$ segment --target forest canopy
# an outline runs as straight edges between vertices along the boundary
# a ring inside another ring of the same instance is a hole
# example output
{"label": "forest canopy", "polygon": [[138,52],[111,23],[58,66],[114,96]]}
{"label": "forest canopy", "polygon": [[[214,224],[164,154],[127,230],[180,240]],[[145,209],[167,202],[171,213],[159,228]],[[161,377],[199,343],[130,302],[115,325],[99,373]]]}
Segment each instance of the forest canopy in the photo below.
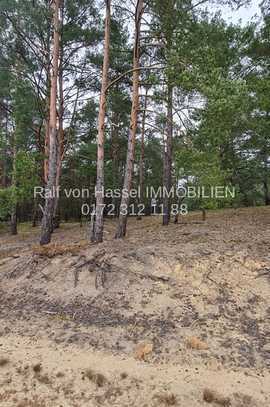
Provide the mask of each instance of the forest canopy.
{"label": "forest canopy", "polygon": [[[49,244],[54,229],[63,221],[86,219],[90,224],[89,239],[95,242],[103,241],[103,223],[106,216],[118,217],[115,238],[125,237],[128,215],[136,215],[139,221],[142,215],[150,215],[154,210],[161,215],[163,226],[187,210],[262,205],[270,205],[269,175],[270,129],[270,9],[268,0],[260,2],[260,16],[246,24],[230,23],[223,18],[219,8],[226,6],[236,11],[249,5],[247,0],[200,1],[184,0],[139,0],[133,1],[101,0],[1,0],[0,9],[0,222],[11,224],[11,233],[17,234],[17,222],[32,222],[34,227],[41,221],[41,244]],[[178,190],[182,186],[211,189],[220,186],[234,189],[235,193],[223,197],[211,196],[182,197],[166,194],[155,199],[146,192],[150,189]],[[43,197],[34,193],[35,189],[42,187],[49,193]],[[104,190],[121,191],[117,196],[107,197]],[[87,197],[80,193],[83,189],[88,189]],[[131,194],[134,189],[140,193]]]}

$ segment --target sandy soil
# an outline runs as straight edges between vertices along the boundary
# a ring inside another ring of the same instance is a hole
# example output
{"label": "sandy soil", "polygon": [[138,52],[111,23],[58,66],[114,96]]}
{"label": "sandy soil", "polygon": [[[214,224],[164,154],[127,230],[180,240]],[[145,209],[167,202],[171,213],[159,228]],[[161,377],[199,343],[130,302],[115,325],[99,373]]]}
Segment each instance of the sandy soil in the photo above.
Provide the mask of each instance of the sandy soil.
{"label": "sandy soil", "polygon": [[36,245],[39,231],[25,227],[16,238],[0,234],[0,406],[24,407],[148,406],[196,406],[270,407],[270,207],[209,212],[206,222],[201,222],[201,215],[195,213],[181,219],[181,223],[163,229],[157,217],[129,221],[129,234],[123,242],[112,239],[115,226],[115,221],[106,221],[105,242],[101,245],[90,245],[87,240],[87,228],[72,224],[64,225],[55,232],[53,245],[41,250]]}

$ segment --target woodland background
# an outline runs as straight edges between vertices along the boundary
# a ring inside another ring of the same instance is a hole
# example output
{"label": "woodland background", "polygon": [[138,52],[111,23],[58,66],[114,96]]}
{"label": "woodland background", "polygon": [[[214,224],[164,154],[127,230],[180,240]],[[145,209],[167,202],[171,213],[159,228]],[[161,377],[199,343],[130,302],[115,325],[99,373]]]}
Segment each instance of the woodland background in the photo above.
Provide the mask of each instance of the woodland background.
{"label": "woodland background", "polygon": [[[179,179],[186,179],[188,185],[205,186],[227,185],[236,187],[236,198],[224,200],[211,199],[202,201],[198,198],[187,203],[190,210],[198,208],[215,209],[220,207],[270,205],[269,177],[270,85],[269,77],[270,33],[269,1],[260,2],[261,16],[244,26],[226,22],[219,11],[225,4],[235,9],[246,6],[248,1],[232,0],[225,1],[157,0],[138,1],[48,0],[2,0],[0,6],[0,217],[2,227],[11,220],[11,233],[17,234],[17,223],[31,221],[35,227],[43,216],[38,206],[45,203],[33,198],[34,185],[48,186],[59,185],[63,188],[91,188],[94,194],[94,186],[109,188],[140,188],[178,185]],[[48,243],[53,227],[57,227],[60,219],[64,221],[81,219],[81,207],[84,202],[95,203],[94,195],[89,201],[61,198],[59,202],[47,200],[42,225],[43,243]],[[101,214],[97,214],[92,235],[93,240],[101,241],[103,228]],[[117,234],[120,238],[125,235],[126,221],[120,217]],[[170,202],[165,199],[164,225],[168,224]],[[123,202],[123,197],[112,202],[118,209]],[[148,209],[151,201],[142,196],[142,201]]]}

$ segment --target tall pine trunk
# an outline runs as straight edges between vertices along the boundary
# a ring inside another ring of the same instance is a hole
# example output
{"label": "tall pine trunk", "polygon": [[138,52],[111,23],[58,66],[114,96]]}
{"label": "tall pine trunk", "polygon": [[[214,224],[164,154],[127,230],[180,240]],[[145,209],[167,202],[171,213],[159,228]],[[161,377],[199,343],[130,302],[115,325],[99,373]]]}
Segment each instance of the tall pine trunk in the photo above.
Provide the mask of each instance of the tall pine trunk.
{"label": "tall pine trunk", "polygon": [[[62,164],[64,152],[64,104],[63,69],[63,59],[64,55],[63,40],[63,31],[64,9],[64,2],[65,1],[61,0],[60,9],[60,29],[61,37],[60,35],[59,54],[59,73],[58,77],[59,93],[59,102],[58,117],[59,127],[57,135],[58,136],[57,143],[57,162],[56,185],[56,191],[60,186],[60,182],[62,170]],[[59,200],[58,194],[55,198],[53,220],[53,229],[60,228]]]}
{"label": "tall pine trunk", "polygon": [[[111,133],[111,148],[112,170],[112,184],[113,190],[117,189],[119,185],[119,177],[120,179],[119,169],[119,126],[115,124],[120,122],[119,121],[119,113],[113,111],[112,116],[112,124],[113,122]],[[119,203],[119,199],[114,196],[112,199],[112,204],[114,209],[114,213],[118,216]]]}
{"label": "tall pine trunk", "polygon": [[40,244],[43,245],[50,243],[51,240],[52,226],[55,202],[55,194],[57,170],[57,103],[57,87],[59,64],[59,46],[60,42],[59,27],[59,12],[60,0],[53,0],[52,4],[53,18],[53,30],[52,67],[51,82],[50,103],[49,140],[50,151],[49,152],[49,165],[48,180],[46,190],[46,195],[44,212],[42,222],[42,226]]}
{"label": "tall pine trunk", "polygon": [[47,55],[46,60],[46,106],[44,123],[45,125],[44,151],[44,184],[46,185],[48,181],[49,169],[49,160],[50,144],[49,146],[50,140],[50,104],[51,82],[50,74],[51,58],[51,51],[50,47],[51,41],[51,24],[49,24],[47,29],[46,46],[46,51]]}
{"label": "tall pine trunk", "polygon": [[173,87],[168,83],[167,107],[166,134],[164,150],[163,176],[163,225],[168,225],[170,220],[170,200],[169,196],[172,184],[172,150],[173,128]]}
{"label": "tall pine trunk", "polygon": [[37,199],[35,198],[34,200],[32,214],[32,227],[36,227],[37,226],[38,216],[38,212]]}
{"label": "tall pine trunk", "polygon": [[265,203],[266,206],[270,205],[270,195],[268,183],[267,178],[265,178],[263,182],[264,191]]}
{"label": "tall pine trunk", "polygon": [[12,181],[12,189],[13,187],[12,193],[11,214],[11,218],[10,231],[11,235],[17,235],[17,198],[16,194],[17,178],[17,171],[16,167],[17,153],[16,139],[16,135],[14,133],[13,142],[13,160]]}
{"label": "tall pine trunk", "polygon": [[99,111],[98,124],[97,153],[97,169],[96,192],[96,208],[95,212],[94,223],[91,229],[91,242],[103,242],[103,227],[104,197],[104,150],[105,128],[106,104],[106,92],[108,84],[109,59],[110,43],[110,30],[111,8],[111,0],[106,0],[106,11],[105,28],[104,51],[102,82]]}
{"label": "tall pine trunk", "polygon": [[139,72],[140,50],[140,40],[141,22],[143,11],[143,0],[137,0],[135,22],[135,39],[133,55],[133,84],[132,103],[131,120],[128,141],[126,164],[123,188],[121,200],[119,218],[115,238],[123,238],[126,234],[127,218],[129,202],[129,198],[132,182],[134,164],[135,154],[135,147],[137,128],[139,101]]}
{"label": "tall pine trunk", "polygon": [[[146,114],[147,106],[148,88],[146,88],[146,92],[145,96],[144,103],[142,118],[141,147],[140,157],[139,170],[139,199],[138,203],[143,205],[144,199],[144,181],[145,161],[145,132]],[[141,215],[137,215],[137,220],[141,220],[142,219]]]}
{"label": "tall pine trunk", "polygon": [[8,173],[7,152],[6,138],[8,133],[8,114],[6,111],[5,118],[5,136],[1,153],[0,170],[0,185],[2,188],[6,188],[8,184],[7,173]]}

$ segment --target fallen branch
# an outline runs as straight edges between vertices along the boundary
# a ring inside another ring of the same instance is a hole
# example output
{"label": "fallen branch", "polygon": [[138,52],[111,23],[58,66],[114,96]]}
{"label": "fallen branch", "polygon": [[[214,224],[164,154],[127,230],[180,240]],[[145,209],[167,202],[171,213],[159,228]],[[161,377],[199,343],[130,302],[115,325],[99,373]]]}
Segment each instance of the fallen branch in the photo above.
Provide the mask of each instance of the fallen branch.
{"label": "fallen branch", "polygon": [[212,282],[217,285],[219,285],[215,280],[210,277],[211,273],[212,275],[212,270],[210,270],[205,277],[206,277],[206,279],[210,280]]}
{"label": "fallen branch", "polygon": [[141,278],[150,279],[154,281],[161,281],[167,283],[172,283],[172,281],[170,277],[161,275],[161,276],[154,275],[150,273],[141,273],[136,271],[128,270],[122,268],[118,266],[114,265],[111,264],[110,267],[112,267],[116,269],[121,272],[126,274],[127,272],[128,271],[137,276]]}
{"label": "fallen branch", "polygon": [[[79,273],[82,268],[86,266],[90,268],[94,268],[96,272],[96,279],[95,284],[97,289],[98,283],[98,276],[97,272],[101,270],[102,274],[101,282],[103,287],[104,287],[105,279],[105,272],[108,271],[108,268],[109,265],[104,258],[107,252],[103,249],[99,250],[93,254],[90,258],[85,258],[87,257],[83,255],[79,257],[76,262],[72,263],[71,267],[75,267],[74,271],[74,288],[76,288],[78,284],[79,280]],[[106,268],[107,270],[105,270],[105,266],[107,266]],[[97,269],[97,268],[100,270],[96,270]],[[78,262],[79,259],[79,264]]]}
{"label": "fallen branch", "polygon": [[49,314],[50,315],[54,315],[58,314],[58,312],[50,311],[42,311],[42,313]]}
{"label": "fallen branch", "polygon": [[136,274],[140,276],[142,278],[148,278],[154,281],[170,282],[170,278],[166,276],[158,276],[148,273],[140,273],[136,272]]}

